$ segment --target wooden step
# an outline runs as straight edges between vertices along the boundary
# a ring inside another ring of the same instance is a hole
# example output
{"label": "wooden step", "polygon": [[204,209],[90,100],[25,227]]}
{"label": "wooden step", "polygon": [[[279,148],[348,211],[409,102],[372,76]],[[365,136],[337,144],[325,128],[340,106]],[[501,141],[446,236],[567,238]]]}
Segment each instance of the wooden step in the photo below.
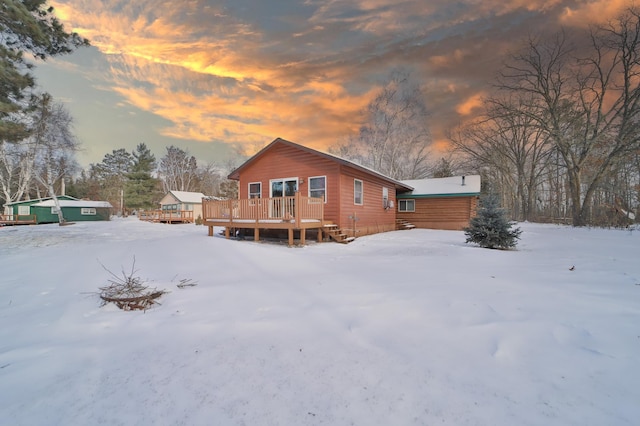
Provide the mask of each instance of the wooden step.
{"label": "wooden step", "polygon": [[414,224],[412,224],[406,220],[402,219],[396,219],[396,229],[399,230],[405,230],[412,229],[416,227]]}

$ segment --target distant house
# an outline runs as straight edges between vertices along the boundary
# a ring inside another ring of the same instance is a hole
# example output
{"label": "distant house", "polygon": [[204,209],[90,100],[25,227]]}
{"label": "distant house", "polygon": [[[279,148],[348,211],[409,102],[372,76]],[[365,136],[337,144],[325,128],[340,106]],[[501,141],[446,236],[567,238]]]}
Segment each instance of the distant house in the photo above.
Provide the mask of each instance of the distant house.
{"label": "distant house", "polygon": [[414,187],[411,191],[404,192],[397,194],[397,218],[401,221],[405,221],[419,228],[455,230],[459,230],[469,225],[470,219],[475,216],[477,204],[481,189],[480,175],[470,175],[441,178],[402,181],[408,186]]}
{"label": "distant house", "polygon": [[206,197],[203,193],[197,192],[177,191],[171,190],[161,199],[160,204],[161,216],[179,218],[186,222],[194,222],[195,218],[202,217],[202,199]]}
{"label": "distant house", "polygon": [[[58,223],[57,207],[52,197],[14,202],[5,204],[4,217],[7,218],[10,216],[18,223],[26,223],[27,219],[32,223]],[[63,216],[65,220],[73,222],[82,221],[102,221],[109,220],[112,212],[112,206],[109,202],[103,201],[80,200],[76,198],[64,195],[56,196],[61,207]]]}

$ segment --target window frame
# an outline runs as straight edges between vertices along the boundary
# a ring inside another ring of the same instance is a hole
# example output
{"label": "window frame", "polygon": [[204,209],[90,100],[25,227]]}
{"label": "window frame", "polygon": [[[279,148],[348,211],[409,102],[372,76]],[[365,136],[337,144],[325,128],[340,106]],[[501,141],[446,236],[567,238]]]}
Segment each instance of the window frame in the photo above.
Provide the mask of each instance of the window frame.
{"label": "window frame", "polygon": [[[325,204],[327,201],[327,179],[326,175],[322,176],[313,176],[308,178],[308,195],[310,198],[314,196],[311,195],[312,192],[311,183],[312,180],[317,179],[323,179],[324,181],[324,185],[322,189],[324,202]],[[313,191],[319,191],[318,189],[314,189]],[[315,198],[319,198],[321,197],[317,197]]]}
{"label": "window frame", "polygon": [[[251,199],[258,198],[262,198],[262,183],[263,182],[260,181],[256,182],[249,182],[247,187],[248,191],[248,198]],[[252,192],[251,190],[251,186],[254,185],[258,185],[259,189],[258,192]],[[254,196],[252,195],[257,195],[258,196]]]}
{"label": "window frame", "polygon": [[81,207],[81,211],[80,214],[83,215],[89,215],[93,216],[97,215],[97,213],[96,208],[92,207]]}
{"label": "window frame", "polygon": [[[354,179],[354,205],[364,205],[364,183],[362,180],[358,179]],[[357,186],[358,182],[360,185],[360,189],[359,193],[360,199],[358,203],[358,195]]]}
{"label": "window frame", "polygon": [[390,207],[389,200],[389,188],[384,186],[382,188],[382,195],[383,207],[384,209],[388,209]]}
{"label": "window frame", "polygon": [[[398,212],[405,212],[407,213],[411,212],[415,212],[415,199],[398,199]],[[407,209],[406,205],[409,203],[410,201],[413,207],[412,209]],[[401,209],[403,204],[405,205],[405,209]]]}

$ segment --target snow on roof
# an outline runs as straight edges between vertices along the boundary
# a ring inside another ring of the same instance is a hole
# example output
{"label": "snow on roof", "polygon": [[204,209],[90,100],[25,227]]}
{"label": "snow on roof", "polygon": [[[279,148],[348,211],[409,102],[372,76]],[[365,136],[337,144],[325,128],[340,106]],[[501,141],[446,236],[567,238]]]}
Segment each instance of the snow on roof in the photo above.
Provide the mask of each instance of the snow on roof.
{"label": "snow on roof", "polygon": [[[58,200],[61,207],[82,207],[105,208],[111,208],[113,207],[109,202],[105,201],[78,200],[77,200]],[[34,206],[41,207],[53,207],[56,205],[54,199],[49,199],[32,205]]]}
{"label": "snow on roof", "polygon": [[[32,205],[36,203],[41,202],[52,199],[52,197],[41,197],[43,198],[30,199],[5,203],[5,206],[10,206],[24,204],[30,204]],[[70,196],[64,195],[57,195],[58,199],[61,200],[65,199],[66,200],[78,200],[78,199]]]}
{"label": "snow on roof", "polygon": [[199,192],[175,191],[169,191],[177,200],[181,202],[192,203],[202,203],[202,198],[207,197],[203,193]]}
{"label": "snow on roof", "polygon": [[[480,182],[480,175],[468,175],[466,176],[458,176],[442,178],[437,178],[414,180],[409,180],[401,181],[405,184],[414,188],[412,192],[406,193],[414,196],[423,195],[444,195],[467,194],[479,194],[481,189]],[[463,184],[464,177],[464,186]]]}

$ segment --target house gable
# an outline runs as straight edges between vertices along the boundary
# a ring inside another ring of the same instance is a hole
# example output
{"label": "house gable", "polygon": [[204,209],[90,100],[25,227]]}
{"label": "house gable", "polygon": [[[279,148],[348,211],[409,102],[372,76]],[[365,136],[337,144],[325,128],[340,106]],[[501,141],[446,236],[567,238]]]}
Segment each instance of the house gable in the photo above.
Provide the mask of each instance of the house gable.
{"label": "house gable", "polygon": [[280,138],[277,138],[253,156],[230,174],[228,178],[234,180],[240,180],[240,176],[244,169],[251,166],[254,162],[258,161],[267,153],[273,150],[277,146],[287,146],[293,149],[302,151],[312,155],[317,160],[321,158],[337,164],[337,165],[349,167],[360,171],[367,175],[375,176],[387,182],[392,186],[402,191],[408,191],[413,189],[411,186],[384,175],[373,170],[337,156],[309,148]]}

